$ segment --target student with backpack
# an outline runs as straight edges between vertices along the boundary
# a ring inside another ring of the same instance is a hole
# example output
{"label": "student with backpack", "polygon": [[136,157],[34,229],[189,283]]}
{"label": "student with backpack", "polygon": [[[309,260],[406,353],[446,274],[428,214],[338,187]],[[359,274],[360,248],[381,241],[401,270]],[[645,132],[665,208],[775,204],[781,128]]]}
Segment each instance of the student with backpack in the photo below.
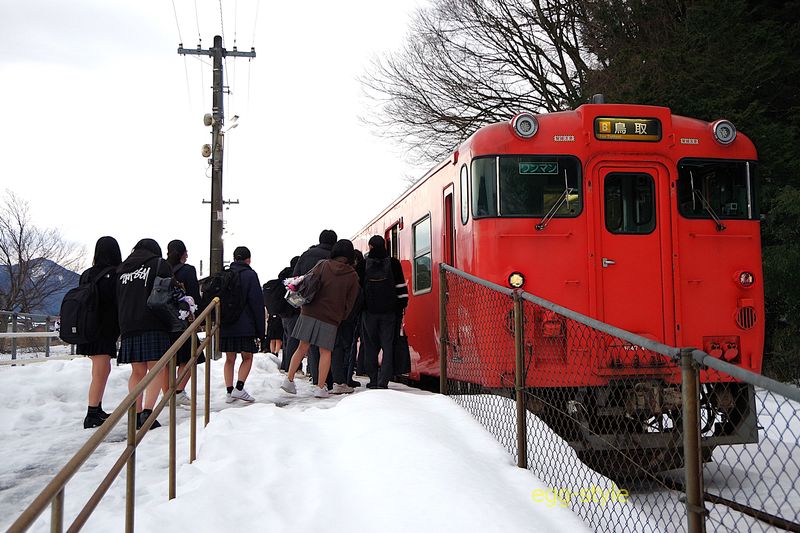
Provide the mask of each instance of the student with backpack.
{"label": "student with backpack", "polygon": [[[221,351],[225,353],[224,378],[227,391],[226,402],[231,403],[237,400],[252,402],[256,400],[243,388],[252,366],[253,353],[257,352],[256,339],[260,340],[265,337],[265,310],[261,286],[257,273],[250,267],[251,253],[247,247],[240,246],[234,250],[234,261],[223,275],[224,288],[219,295],[223,309],[221,316]],[[237,381],[234,388],[233,377],[237,353],[241,354],[242,360],[239,368]]]}
{"label": "student with backpack", "polygon": [[70,308],[70,298],[65,298],[66,306],[62,306],[62,320],[64,324],[64,336],[74,331],[78,335],[79,324],[90,321],[93,327],[91,333],[83,333],[72,340],[78,340],[76,353],[88,356],[92,364],[92,375],[88,393],[88,408],[84,423],[85,429],[99,427],[110,414],[102,410],[102,400],[105,388],[111,369],[111,359],[116,358],[119,333],[116,300],[116,269],[122,261],[118,242],[113,237],[105,236],[98,239],[94,250],[93,266],[81,274],[77,292],[82,295],[83,302]]}
{"label": "student with backpack", "polygon": [[353,261],[354,249],[350,240],[340,240],[332,246],[331,259],[320,261],[313,269],[311,275],[317,276],[316,290],[311,301],[302,306],[300,316],[291,335],[299,340],[299,346],[292,356],[288,374],[280,388],[291,394],[297,394],[294,382],[295,373],[312,345],[318,347],[320,356],[318,386],[315,390],[314,397],[325,398],[329,395],[326,384],[331,362],[331,353],[334,347],[339,324],[350,315],[358,295],[358,277],[351,265]]}
{"label": "student with backpack", "polygon": [[[118,359],[118,363],[132,363],[132,369],[129,381],[129,391],[134,389],[145,377],[169,348],[171,325],[148,306],[148,299],[152,292],[157,277],[172,279],[172,270],[167,262],[162,259],[162,250],[154,239],[142,239],[134,247],[131,253],[117,268],[118,275],[116,284],[117,304],[121,341]],[[137,399],[137,429],[141,427],[151,415],[163,382],[163,376],[149,383],[143,396]],[[156,419],[151,428],[161,427]]]}
{"label": "student with backpack", "polygon": [[[365,369],[370,380],[367,389],[388,388],[388,383],[394,374],[393,365],[393,348],[395,339],[398,335],[404,309],[408,303],[408,291],[400,263],[396,258],[387,256],[384,237],[375,234],[368,242],[369,252],[363,264],[363,271],[359,271],[364,297],[361,336],[364,347]],[[378,363],[378,353],[381,349],[383,353],[380,369]]]}
{"label": "student with backpack", "polygon": [[[172,269],[175,282],[181,287],[185,295],[179,305],[189,323],[193,322],[195,314],[201,310],[197,308],[201,302],[199,284],[195,267],[187,263],[188,257],[188,251],[183,241],[176,239],[169,242],[167,249],[167,262]],[[191,340],[187,340],[180,348],[177,354],[177,361],[178,365],[177,374],[180,375],[186,367],[191,357]],[[189,373],[176,385],[176,400],[179,405],[189,406],[192,402],[185,390],[190,377]],[[183,332],[177,331],[170,333],[170,341],[174,343]],[[205,362],[205,357],[201,354],[196,363],[198,364]],[[166,393],[168,389],[168,379],[161,389]]]}

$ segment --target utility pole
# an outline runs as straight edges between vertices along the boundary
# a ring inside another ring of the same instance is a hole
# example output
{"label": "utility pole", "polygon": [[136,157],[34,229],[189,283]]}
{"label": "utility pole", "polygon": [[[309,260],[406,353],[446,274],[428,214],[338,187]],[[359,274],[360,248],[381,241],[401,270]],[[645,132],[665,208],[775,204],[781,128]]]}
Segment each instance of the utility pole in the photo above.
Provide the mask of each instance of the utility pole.
{"label": "utility pole", "polygon": [[251,48],[251,52],[240,52],[235,45],[230,52],[223,47],[222,37],[218,35],[214,37],[214,46],[210,49],[202,49],[199,44],[196,49],[184,49],[181,42],[177,52],[182,55],[206,55],[213,58],[213,94],[211,123],[206,125],[212,125],[212,148],[211,152],[212,166],[211,210],[210,233],[210,260],[209,273],[212,275],[223,270],[223,204],[237,202],[223,202],[222,189],[222,181],[224,138],[223,128],[224,122],[223,95],[224,90],[223,57],[256,57],[255,49]]}

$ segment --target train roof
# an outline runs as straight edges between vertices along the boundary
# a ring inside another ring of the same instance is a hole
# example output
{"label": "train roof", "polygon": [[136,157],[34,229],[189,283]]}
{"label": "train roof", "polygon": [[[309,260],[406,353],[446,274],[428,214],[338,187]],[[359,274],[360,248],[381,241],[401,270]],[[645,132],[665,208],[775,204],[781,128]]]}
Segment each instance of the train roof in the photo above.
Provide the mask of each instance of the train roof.
{"label": "train roof", "polygon": [[[363,232],[445,166],[457,164],[462,154],[471,159],[476,156],[533,153],[583,156],[597,152],[615,152],[651,154],[683,158],[688,157],[730,159],[757,159],[756,149],[750,139],[738,132],[734,141],[726,146],[714,141],[713,126],[720,121],[710,122],[673,114],[668,107],[630,104],[584,104],[576,109],[535,115],[539,129],[533,137],[525,138],[515,134],[511,121],[498,122],[481,127],[459,145],[449,158],[436,164],[416,182],[393,201],[368,223],[359,230],[357,235]],[[626,121],[645,120],[652,126],[659,125],[660,137],[657,142],[636,142],[633,138],[618,140],[602,140],[597,138],[597,121],[609,120],[613,124],[615,119]]]}

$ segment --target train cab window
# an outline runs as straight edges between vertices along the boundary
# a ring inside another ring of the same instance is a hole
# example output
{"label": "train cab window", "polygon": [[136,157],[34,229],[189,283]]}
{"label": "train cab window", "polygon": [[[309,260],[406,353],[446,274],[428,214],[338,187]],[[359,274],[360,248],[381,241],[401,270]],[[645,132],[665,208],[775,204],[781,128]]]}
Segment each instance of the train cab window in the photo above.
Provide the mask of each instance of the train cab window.
{"label": "train cab window", "polygon": [[432,284],[432,259],[431,236],[431,223],[430,214],[413,225],[413,246],[414,252],[413,275],[413,294],[430,291]]}
{"label": "train cab window", "polygon": [[613,173],[605,176],[604,187],[605,221],[606,228],[610,233],[619,234],[648,234],[654,231],[656,224],[654,192],[655,187],[653,177],[648,174],[640,173]]}
{"label": "train cab window", "polygon": [[472,213],[475,218],[491,216],[526,217],[542,217],[555,207],[555,217],[576,217],[582,212],[582,184],[579,159],[569,156],[495,156],[497,157],[476,158],[472,164]]}
{"label": "train cab window", "polygon": [[755,173],[756,163],[740,161],[705,160],[681,160],[678,166],[678,177],[677,186],[679,213],[687,218],[722,219],[758,219],[759,215],[758,211]]}
{"label": "train cab window", "polygon": [[462,165],[460,173],[460,193],[461,205],[461,220],[462,224],[466,224],[469,217],[469,192],[468,169],[467,165]]}

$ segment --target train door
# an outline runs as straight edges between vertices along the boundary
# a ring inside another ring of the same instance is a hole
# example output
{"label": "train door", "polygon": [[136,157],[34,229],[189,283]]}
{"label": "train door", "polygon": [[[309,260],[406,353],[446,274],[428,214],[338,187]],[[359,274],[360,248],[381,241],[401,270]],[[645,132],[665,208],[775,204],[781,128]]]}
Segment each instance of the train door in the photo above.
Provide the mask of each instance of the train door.
{"label": "train door", "polygon": [[600,215],[597,257],[599,269],[599,295],[602,320],[615,326],[667,344],[672,344],[674,337],[672,326],[665,325],[673,320],[672,305],[671,246],[671,228],[669,204],[669,174],[663,166],[656,164],[633,165],[623,164],[615,166],[601,164],[595,177],[599,187]]}
{"label": "train door", "polygon": [[445,189],[443,193],[443,211],[444,215],[443,232],[443,245],[442,262],[449,265],[454,266],[455,250],[455,231],[453,211],[453,185],[449,184]]}

